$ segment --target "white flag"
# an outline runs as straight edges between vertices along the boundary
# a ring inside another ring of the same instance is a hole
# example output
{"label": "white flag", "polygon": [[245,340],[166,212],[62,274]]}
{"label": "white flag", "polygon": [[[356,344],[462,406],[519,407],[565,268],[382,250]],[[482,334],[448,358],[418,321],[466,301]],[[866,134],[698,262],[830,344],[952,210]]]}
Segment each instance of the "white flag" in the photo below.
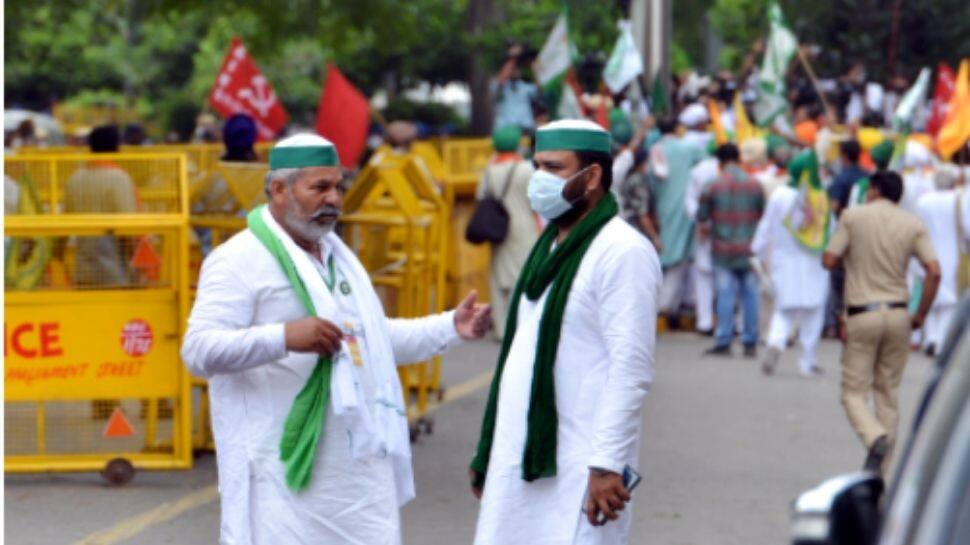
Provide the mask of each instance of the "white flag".
{"label": "white flag", "polygon": [[780,8],[776,2],[772,2],[768,8],[769,34],[766,42],[763,63],[758,77],[759,85],[759,96],[754,108],[757,123],[763,127],[768,125],[787,107],[787,101],[785,97],[785,78],[789,63],[796,52],[798,47],[797,38],[787,26]]}
{"label": "white flag", "polygon": [[894,127],[897,131],[902,129],[904,125],[910,125],[916,108],[926,99],[930,76],[930,68],[924,67],[921,71],[916,81],[903,97],[896,109],[893,116],[893,123]]}
{"label": "white flag", "polygon": [[568,70],[572,63],[572,50],[569,40],[567,19],[564,12],[558,18],[553,28],[534,62],[533,67],[538,82],[542,87]]}
{"label": "white flag", "polygon": [[611,91],[615,94],[619,92],[643,72],[643,63],[632,34],[630,21],[622,20],[618,22],[620,34],[603,71],[603,79]]}
{"label": "white flag", "polygon": [[555,109],[554,115],[556,119],[582,119],[583,117],[579,97],[576,93],[576,88],[575,81],[572,74],[567,74],[562,84],[562,90],[558,104]]}

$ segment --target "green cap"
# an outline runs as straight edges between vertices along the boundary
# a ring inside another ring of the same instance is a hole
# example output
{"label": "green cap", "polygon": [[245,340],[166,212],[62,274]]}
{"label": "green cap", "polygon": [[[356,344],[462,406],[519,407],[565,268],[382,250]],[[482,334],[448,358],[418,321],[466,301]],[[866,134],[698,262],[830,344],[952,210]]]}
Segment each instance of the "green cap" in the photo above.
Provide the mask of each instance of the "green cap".
{"label": "green cap", "polygon": [[599,152],[609,154],[611,149],[611,138],[609,133],[598,125],[590,121],[569,119],[552,122],[539,128],[536,133],[536,152],[561,150]]}
{"label": "green cap", "polygon": [[883,169],[887,168],[894,151],[894,145],[892,141],[888,139],[886,139],[871,148],[870,152],[870,156],[879,169]]}
{"label": "green cap", "polygon": [[339,166],[338,156],[335,146],[329,141],[315,134],[297,134],[284,139],[278,143],[270,150],[269,165],[270,170],[286,168],[326,167]]}
{"label": "green cap", "polygon": [[518,148],[521,137],[521,131],[517,126],[511,125],[504,125],[495,129],[492,134],[492,142],[496,151],[503,152],[509,152],[514,151]]}
{"label": "green cap", "polygon": [[610,131],[613,141],[621,145],[626,145],[633,139],[634,133],[633,125],[629,119],[625,116],[611,120]]}

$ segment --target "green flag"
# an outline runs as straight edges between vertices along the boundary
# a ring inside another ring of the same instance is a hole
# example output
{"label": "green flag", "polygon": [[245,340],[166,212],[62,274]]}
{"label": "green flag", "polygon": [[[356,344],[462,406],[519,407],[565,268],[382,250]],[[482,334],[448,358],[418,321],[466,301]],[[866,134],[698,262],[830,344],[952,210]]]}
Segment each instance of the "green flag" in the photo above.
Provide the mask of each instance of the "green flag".
{"label": "green flag", "polygon": [[930,77],[930,68],[924,67],[921,71],[917,79],[900,101],[894,113],[892,120],[892,124],[897,131],[902,131],[906,127],[910,127],[914,113],[918,105],[925,101],[928,89]]}
{"label": "green flag", "polygon": [[620,34],[615,44],[612,52],[603,70],[603,79],[609,89],[614,93],[618,93],[633,81],[637,76],[643,72],[643,63],[639,52],[636,47],[632,33],[630,21],[622,20],[617,23]]}
{"label": "green flag", "polygon": [[650,101],[650,105],[651,111],[655,116],[664,113],[668,107],[668,96],[665,87],[664,87],[662,75],[658,73],[654,80],[651,92]]}
{"label": "green flag", "polygon": [[570,72],[575,54],[575,48],[570,41],[568,29],[568,14],[563,9],[533,64],[535,76],[549,107],[549,112],[553,118],[581,118],[582,116],[573,82],[574,78],[570,78]]}
{"label": "green flag", "polygon": [[797,51],[798,45],[797,38],[787,25],[780,7],[776,2],[770,2],[768,9],[769,32],[766,42],[763,62],[758,78],[759,96],[754,105],[754,116],[758,126],[767,127],[780,115],[787,109],[787,100],[785,96],[785,76],[790,62]]}

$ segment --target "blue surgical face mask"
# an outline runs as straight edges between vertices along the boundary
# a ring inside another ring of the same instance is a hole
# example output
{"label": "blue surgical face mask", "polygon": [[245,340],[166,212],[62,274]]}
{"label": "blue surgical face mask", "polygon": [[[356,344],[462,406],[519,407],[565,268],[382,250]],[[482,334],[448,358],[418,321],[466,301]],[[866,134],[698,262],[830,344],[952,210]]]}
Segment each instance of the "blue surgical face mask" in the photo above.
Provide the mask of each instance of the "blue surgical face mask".
{"label": "blue surgical face mask", "polygon": [[583,169],[567,180],[544,170],[535,170],[528,184],[528,195],[532,209],[547,221],[555,220],[570,210],[574,205],[562,195],[565,185],[586,170]]}

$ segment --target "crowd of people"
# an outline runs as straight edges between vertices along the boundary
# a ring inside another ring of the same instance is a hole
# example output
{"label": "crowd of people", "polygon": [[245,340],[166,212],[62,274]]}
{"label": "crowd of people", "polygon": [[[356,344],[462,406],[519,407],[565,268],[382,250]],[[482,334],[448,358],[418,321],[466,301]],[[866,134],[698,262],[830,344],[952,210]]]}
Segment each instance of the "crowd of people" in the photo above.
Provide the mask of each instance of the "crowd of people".
{"label": "crowd of people", "polygon": [[[942,348],[961,295],[968,291],[966,262],[970,238],[970,141],[944,157],[935,146],[928,104],[919,104],[904,125],[889,122],[911,82],[897,75],[886,86],[867,80],[863,65],[856,65],[841,78],[818,81],[793,71],[789,76],[788,113],[763,128],[752,122],[757,93],[753,59],[760,51],[757,43],[739,76],[723,70],[712,78],[689,72],[676,80],[676,89],[660,104],[623,93],[605,97],[594,92],[581,95],[585,118],[610,130],[612,185],[622,217],[655,247],[663,271],[655,310],[669,327],[714,337],[704,357],[731,356],[733,339],[739,335],[744,357],[759,358],[764,375],[775,374],[784,351],[797,339],[802,349],[797,372],[809,380],[827,372],[816,356],[820,340],[828,336],[845,342],[840,369],[828,369],[842,375],[842,401],[849,421],[868,451],[865,468],[885,471],[892,457],[898,420],[896,394],[909,352],[921,349],[931,356]],[[496,139],[513,128],[527,133],[546,112],[534,88],[525,83],[510,60],[499,75]],[[526,240],[539,234],[547,222],[512,205],[512,230]],[[503,148],[500,157],[487,169],[481,186],[493,188],[497,170],[510,162],[510,148]],[[494,188],[479,192],[525,202],[529,184],[521,183],[497,193]],[[505,267],[514,270],[526,262],[528,251],[510,252],[497,245]],[[492,298],[498,308],[508,308],[509,288],[494,287]],[[525,102],[527,94],[536,102],[531,120],[510,102]],[[527,169],[529,149],[515,157]],[[506,92],[518,84],[522,93]]]}
{"label": "crowd of people", "polygon": [[[657,322],[713,338],[699,357],[731,357],[736,336],[746,358],[759,358],[763,374],[774,375],[794,335],[800,343],[799,374],[810,380],[827,372],[815,355],[825,335],[843,340],[841,400],[850,423],[867,450],[864,468],[884,473],[892,459],[898,425],[897,390],[911,349],[940,350],[964,286],[961,265],[970,242],[970,151],[966,144],[952,156],[939,156],[920,112],[902,134],[885,122],[909,82],[895,78],[887,88],[868,81],[859,65],[838,80],[818,81],[792,76],[789,115],[765,128],[752,123],[754,49],[741,74],[682,75],[665,99],[649,101],[631,89],[616,95],[594,90],[579,97],[586,119],[551,120],[536,85],[523,80],[515,47],[492,86],[496,99],[495,155],[482,174],[476,197],[499,202],[507,216],[507,233],[493,243],[490,305],[480,304],[472,292],[452,311],[414,319],[387,318],[366,270],[337,233],[346,179],[335,144],[315,134],[294,134],[273,145],[264,184],[268,203],[245,212],[247,228],[206,255],[180,355],[192,373],[208,379],[218,462],[223,543],[305,542],[399,543],[399,507],[415,495],[405,408],[396,365],[428,359],[493,330],[501,345],[469,474],[470,490],[482,502],[474,543],[625,543],[632,518],[624,509],[636,484],[643,401],[652,383]],[[131,212],[137,205],[131,181],[110,164],[94,164],[75,173],[65,187],[66,212]],[[116,238],[106,234],[77,251],[114,286],[132,282],[123,268],[128,256]],[[254,121],[234,115],[223,127],[227,161],[253,161]],[[413,125],[398,123],[386,127],[391,150],[404,152],[417,135]],[[118,150],[118,130],[97,129],[89,137],[93,153]],[[219,208],[204,197],[196,206]]]}

